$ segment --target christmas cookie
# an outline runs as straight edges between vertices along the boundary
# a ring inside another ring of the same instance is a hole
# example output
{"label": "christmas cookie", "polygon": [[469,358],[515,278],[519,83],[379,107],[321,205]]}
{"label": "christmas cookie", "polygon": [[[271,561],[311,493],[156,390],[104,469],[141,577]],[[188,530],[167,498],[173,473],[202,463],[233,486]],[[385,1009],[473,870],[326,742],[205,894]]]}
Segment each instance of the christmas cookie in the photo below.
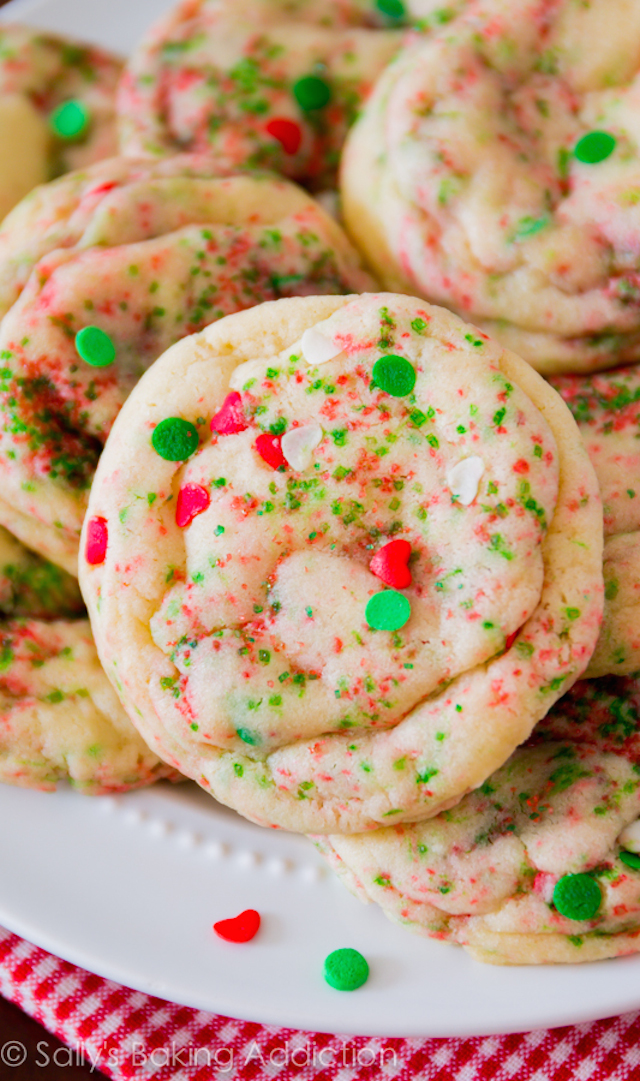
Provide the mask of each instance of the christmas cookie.
{"label": "christmas cookie", "polygon": [[84,793],[97,794],[143,786],[163,777],[176,776],[146,745],[130,723],[100,665],[87,619],[81,618],[83,607],[75,579],[26,550],[4,531],[0,529],[0,782],[53,791],[59,781],[66,780]]}
{"label": "christmas cookie", "polygon": [[23,197],[36,186],[61,173],[89,165],[116,152],[117,146],[115,111],[116,88],[123,66],[117,58],[98,48],[41,32],[26,26],[2,23],[0,27],[0,140],[5,150],[0,160],[0,220]]}
{"label": "christmas cookie", "polygon": [[477,0],[446,27],[404,50],[380,78],[347,142],[342,167],[343,215],[350,231],[387,288],[417,293],[473,319],[542,372],[590,371],[640,359],[640,162],[638,158],[640,82],[640,6],[625,0]]}
{"label": "christmas cookie", "polygon": [[408,20],[410,4],[387,0],[256,0],[184,0],[153,29],[131,59],[120,90],[121,148],[128,154],[163,154],[184,150],[202,151],[214,147],[238,164],[272,168],[315,188],[334,186],[339,155],[348,128],[373,83],[400,46],[403,26]]}
{"label": "christmas cookie", "polygon": [[361,837],[335,836],[316,838],[318,845],[345,882],[363,901],[377,901],[392,920],[420,934],[462,944],[477,960],[499,964],[591,961],[640,951],[640,684],[634,679],[612,678],[578,683],[537,728],[529,744],[517,750],[507,763],[456,807],[427,822],[385,828]]}
{"label": "christmas cookie", "polygon": [[116,413],[142,372],[172,343],[228,313],[280,296],[351,292],[371,283],[339,227],[307,194],[279,177],[230,175],[209,159],[188,156],[143,163],[114,158],[38,189],[10,214],[0,234],[0,311],[6,311],[0,329],[0,520],[25,542],[73,573],[77,567],[78,539],[94,469]]}
{"label": "christmas cookie", "polygon": [[603,628],[588,670],[588,675],[627,674],[640,670],[640,452],[638,440],[640,432],[640,367],[631,366],[590,376],[562,376],[551,379],[574,415],[598,478],[603,502],[605,542],[604,554],[605,604]]}
{"label": "christmas cookie", "polygon": [[530,367],[451,314],[409,297],[372,295],[287,299],[232,316],[172,348],[146,373],[116,421],[93,485],[81,546],[81,583],[103,662],[131,718],[157,752],[221,800],[257,822],[302,831],[365,830],[386,822],[425,818],[454,803],[502,763],[585,667],[597,639],[602,607],[601,511],[595,478],[570,414],[559,397]]}

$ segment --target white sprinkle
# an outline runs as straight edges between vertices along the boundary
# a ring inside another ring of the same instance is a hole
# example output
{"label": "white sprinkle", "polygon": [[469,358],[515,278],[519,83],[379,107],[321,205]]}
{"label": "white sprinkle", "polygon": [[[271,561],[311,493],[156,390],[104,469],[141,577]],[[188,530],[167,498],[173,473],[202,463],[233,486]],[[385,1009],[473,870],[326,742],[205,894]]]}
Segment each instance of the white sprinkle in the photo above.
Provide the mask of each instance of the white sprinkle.
{"label": "white sprinkle", "polygon": [[298,472],[306,470],[311,464],[313,452],[322,440],[324,434],[320,424],[314,423],[292,429],[283,435],[281,441],[281,448],[284,456],[291,468]]}
{"label": "white sprinkle", "polygon": [[640,818],[636,820],[623,829],[618,838],[618,842],[623,849],[640,855]]}
{"label": "white sprinkle", "polygon": [[335,358],[343,351],[342,347],[337,345],[330,339],[315,328],[309,328],[304,333],[301,340],[301,346],[304,357],[308,364],[313,366],[325,363]]}
{"label": "white sprinkle", "polygon": [[472,456],[457,463],[447,474],[447,484],[454,498],[461,504],[466,506],[471,504],[477,496],[479,483],[485,468],[482,459],[477,456]]}

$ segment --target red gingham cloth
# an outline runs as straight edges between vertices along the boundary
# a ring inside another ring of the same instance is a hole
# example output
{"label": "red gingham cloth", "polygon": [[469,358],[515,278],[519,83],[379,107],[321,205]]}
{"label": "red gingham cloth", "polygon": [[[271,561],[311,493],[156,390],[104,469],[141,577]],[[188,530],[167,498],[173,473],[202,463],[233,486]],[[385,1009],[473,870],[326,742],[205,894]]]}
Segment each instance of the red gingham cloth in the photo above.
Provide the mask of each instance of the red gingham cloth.
{"label": "red gingham cloth", "polygon": [[358,1081],[586,1081],[631,1081],[640,1075],[640,1012],[584,1025],[516,1035],[453,1039],[404,1039],[331,1036],[240,1021],[172,1004],[101,978],[63,961],[0,927],[0,992],[114,1081],[151,1078],[155,1081]]}

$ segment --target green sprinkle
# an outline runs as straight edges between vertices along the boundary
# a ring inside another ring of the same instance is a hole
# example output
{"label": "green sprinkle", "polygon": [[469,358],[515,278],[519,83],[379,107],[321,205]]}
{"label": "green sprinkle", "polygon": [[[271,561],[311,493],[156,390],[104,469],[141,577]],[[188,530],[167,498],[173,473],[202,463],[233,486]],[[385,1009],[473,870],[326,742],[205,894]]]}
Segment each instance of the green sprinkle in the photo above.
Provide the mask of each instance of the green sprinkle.
{"label": "green sprinkle", "polygon": [[115,345],[110,337],[102,330],[95,326],[88,326],[81,329],[75,337],[75,348],[80,357],[91,366],[100,368],[108,366],[114,362],[116,355]]}
{"label": "green sprinkle", "polygon": [[553,894],[553,902],[558,912],[569,919],[577,921],[591,920],[597,913],[602,901],[602,895],[600,887],[596,881],[588,875],[582,874],[565,875],[556,883]]}
{"label": "green sprinkle", "polygon": [[341,991],[353,991],[365,984],[369,976],[369,966],[364,956],[354,949],[345,948],[334,951],[325,959],[324,968],[324,976],[327,983],[334,988]]}
{"label": "green sprinkle", "polygon": [[54,134],[65,141],[78,141],[86,134],[91,118],[89,109],[79,100],[72,99],[59,105],[51,114],[49,120],[50,126]]}
{"label": "green sprinkle", "polygon": [[614,151],[617,141],[615,137],[608,132],[600,131],[593,131],[582,137],[574,148],[574,155],[578,161],[587,164],[597,164],[607,159]]}
{"label": "green sprinkle", "polygon": [[293,94],[300,108],[305,112],[323,109],[329,102],[331,98],[331,88],[325,80],[313,75],[303,77],[295,82],[293,86]]}
{"label": "green sprinkle", "polygon": [[154,449],[159,456],[168,461],[183,461],[187,459],[197,450],[199,441],[197,431],[194,425],[181,418],[171,417],[160,422],[154,430],[152,437],[152,444]]}
{"label": "green sprinkle", "polygon": [[635,870],[640,870],[640,855],[638,854],[627,851],[621,851],[619,855],[620,860],[627,866]]}
{"label": "green sprinkle", "polygon": [[259,660],[261,664],[269,664],[271,655],[269,650],[261,649],[259,652]]}
{"label": "green sprinkle", "polygon": [[377,0],[375,5],[380,13],[390,19],[397,20],[405,19],[406,11],[403,0]]}
{"label": "green sprinkle", "polygon": [[407,623],[411,615],[411,606],[409,601],[403,594],[393,590],[384,590],[371,597],[366,607],[365,617],[371,629],[392,631],[399,630]]}
{"label": "green sprinkle", "polygon": [[254,746],[259,743],[259,737],[249,730],[242,728],[237,729],[237,734],[240,739],[247,744]]}
{"label": "green sprinkle", "polygon": [[375,385],[384,392],[396,397],[408,396],[414,390],[416,379],[416,373],[412,364],[404,358],[396,355],[385,355],[377,360],[374,365],[372,375]]}

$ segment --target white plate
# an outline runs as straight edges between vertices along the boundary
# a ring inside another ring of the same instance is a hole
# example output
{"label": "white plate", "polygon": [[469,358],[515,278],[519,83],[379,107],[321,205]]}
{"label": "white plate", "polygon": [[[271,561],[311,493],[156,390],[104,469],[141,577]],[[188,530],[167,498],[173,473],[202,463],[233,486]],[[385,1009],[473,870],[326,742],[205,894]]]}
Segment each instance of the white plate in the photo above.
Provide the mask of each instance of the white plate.
{"label": "white plate", "polygon": [[[100,975],[177,1002],[249,1020],[328,1032],[388,1036],[468,1036],[564,1025],[613,1015],[640,1007],[640,957],[580,966],[494,968],[473,963],[461,949],[416,937],[390,924],[375,906],[364,907],[343,889],[305,838],[259,829],[217,805],[194,785],[161,786],[115,798],[88,799],[65,789],[53,795],[0,786],[0,923],[37,944]],[[170,6],[171,0],[14,0],[0,15],[82,37],[126,53],[152,19]],[[343,945],[359,949],[371,963],[371,980],[355,994],[332,991],[321,978],[324,956]],[[216,939],[210,925],[252,906],[263,914],[263,930],[251,945],[233,946]]]}

